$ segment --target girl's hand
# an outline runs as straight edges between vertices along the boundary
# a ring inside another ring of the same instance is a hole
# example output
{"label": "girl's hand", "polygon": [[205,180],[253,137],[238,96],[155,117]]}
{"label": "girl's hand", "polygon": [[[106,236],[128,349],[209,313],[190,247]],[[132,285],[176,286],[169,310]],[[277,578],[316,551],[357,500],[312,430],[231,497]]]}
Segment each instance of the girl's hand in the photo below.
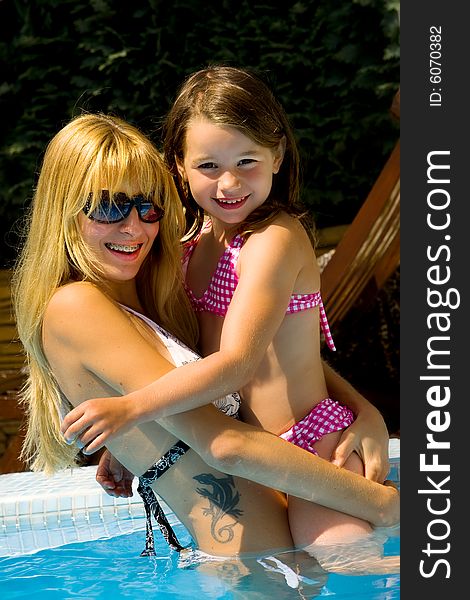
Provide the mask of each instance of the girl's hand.
{"label": "girl's hand", "polygon": [[355,451],[361,458],[365,467],[365,478],[382,483],[389,472],[389,433],[380,411],[350,384],[330,367],[326,362],[322,361],[325,378],[329,396],[347,406],[356,414],[356,421],[344,431],[339,443],[330,460],[339,467],[343,466],[348,457]]}
{"label": "girl's hand", "polygon": [[339,443],[332,456],[332,462],[341,467],[352,453],[356,452],[361,458],[364,464],[365,478],[382,483],[389,472],[390,466],[388,455],[389,449],[389,435],[384,421],[379,411],[375,407],[371,406],[359,412],[353,424],[344,431]]}
{"label": "girl's hand", "polygon": [[108,495],[115,497],[130,497],[133,495],[132,486],[134,475],[127,469],[106,449],[100,459],[97,469],[96,476],[96,480]]}
{"label": "girl's hand", "polygon": [[137,417],[133,410],[135,403],[129,400],[127,396],[121,396],[87,400],[80,404],[66,415],[61,426],[61,430],[68,444],[76,443],[82,448],[82,452],[86,455],[92,454],[102,448],[108,442],[119,434],[123,434],[136,424]]}

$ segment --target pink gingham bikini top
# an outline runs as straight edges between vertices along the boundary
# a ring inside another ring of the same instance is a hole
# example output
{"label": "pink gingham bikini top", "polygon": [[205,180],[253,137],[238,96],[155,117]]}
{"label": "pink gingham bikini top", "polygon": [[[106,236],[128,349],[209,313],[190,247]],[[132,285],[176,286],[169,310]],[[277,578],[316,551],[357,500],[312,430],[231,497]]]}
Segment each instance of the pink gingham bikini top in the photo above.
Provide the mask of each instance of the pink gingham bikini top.
{"label": "pink gingham bikini top", "polygon": [[[194,311],[198,312],[205,311],[224,317],[227,312],[238,282],[238,277],[236,273],[236,266],[240,251],[245,241],[241,235],[236,235],[231,241],[220,258],[215,271],[205,292],[198,298],[185,282],[185,288]],[[292,294],[285,314],[291,314],[319,306],[320,325],[326,342],[330,350],[336,350],[329,326],[320,292],[304,294]],[[183,254],[183,269],[185,276],[191,256],[200,239],[202,231],[195,239],[185,244]]]}

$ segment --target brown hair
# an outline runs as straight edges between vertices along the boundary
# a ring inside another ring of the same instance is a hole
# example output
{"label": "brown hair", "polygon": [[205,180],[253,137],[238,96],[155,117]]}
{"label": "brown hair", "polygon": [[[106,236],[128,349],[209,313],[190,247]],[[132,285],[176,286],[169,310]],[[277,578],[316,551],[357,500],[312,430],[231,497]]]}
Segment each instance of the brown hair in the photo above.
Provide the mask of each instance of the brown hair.
{"label": "brown hair", "polygon": [[164,155],[170,170],[175,178],[177,188],[186,210],[189,237],[195,236],[202,226],[204,214],[178,173],[177,162],[182,162],[184,157],[187,126],[196,117],[202,117],[215,124],[233,127],[263,147],[276,149],[284,137],[285,143],[285,154],[279,171],[273,178],[273,185],[267,200],[240,225],[240,233],[248,234],[254,230],[269,223],[282,210],[300,219],[310,236],[311,229],[307,221],[307,216],[300,205],[299,196],[300,160],[293,132],[286,113],[266,83],[255,73],[248,70],[229,66],[217,65],[205,68],[189,76],[181,86],[176,99],[165,120],[163,131]]}

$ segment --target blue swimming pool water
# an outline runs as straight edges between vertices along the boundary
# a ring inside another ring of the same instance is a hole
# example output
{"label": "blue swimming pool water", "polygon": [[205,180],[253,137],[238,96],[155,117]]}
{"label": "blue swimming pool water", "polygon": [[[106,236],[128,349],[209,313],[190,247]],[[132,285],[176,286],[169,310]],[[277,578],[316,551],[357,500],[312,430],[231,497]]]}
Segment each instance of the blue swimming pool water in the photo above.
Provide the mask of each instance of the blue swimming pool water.
{"label": "blue swimming pool water", "polygon": [[[128,505],[106,507],[103,503],[110,497],[98,498],[98,503],[92,501],[97,486],[92,473],[79,473],[70,478],[54,483],[54,495],[26,501],[19,492],[29,486],[36,490],[41,482],[33,473],[2,477],[0,511],[0,595],[2,600],[40,598],[46,600],[145,599],[174,600],[232,600],[333,598],[337,600],[395,600],[400,598],[400,573],[373,575],[348,575],[324,572],[315,560],[301,552],[254,558],[215,560],[189,553],[183,558],[170,550],[160,535],[155,535],[157,557],[139,557],[145,543],[145,521],[142,510]],[[385,555],[400,555],[399,529],[386,531],[389,536],[383,545]],[[80,475],[80,491],[87,492],[83,500],[77,493],[71,499],[63,495],[62,487],[70,491],[72,478]],[[170,519],[181,542],[189,545],[190,539],[186,531],[173,515]],[[399,459],[394,462],[390,478],[399,484]]]}
{"label": "blue swimming pool water", "polygon": [[[324,573],[311,557],[302,561],[298,587],[290,587],[289,571],[283,570],[278,565],[293,563],[281,554],[274,557],[278,562],[266,557],[259,562],[256,558],[211,562],[194,559],[180,561],[177,553],[169,552],[162,542],[157,547],[157,557],[140,557],[144,535],[143,531],[104,540],[69,545],[19,557],[7,557],[0,559],[0,586],[3,600],[40,596],[44,600],[57,600],[74,599],[81,600],[133,598],[144,600],[151,598],[181,600],[198,598],[226,600],[268,598],[279,600],[295,598],[324,598],[374,600],[394,600],[400,597],[400,581],[399,574],[350,576]],[[399,554],[399,537],[391,537],[385,544],[385,554]],[[184,540],[184,530],[180,528],[179,535]]]}

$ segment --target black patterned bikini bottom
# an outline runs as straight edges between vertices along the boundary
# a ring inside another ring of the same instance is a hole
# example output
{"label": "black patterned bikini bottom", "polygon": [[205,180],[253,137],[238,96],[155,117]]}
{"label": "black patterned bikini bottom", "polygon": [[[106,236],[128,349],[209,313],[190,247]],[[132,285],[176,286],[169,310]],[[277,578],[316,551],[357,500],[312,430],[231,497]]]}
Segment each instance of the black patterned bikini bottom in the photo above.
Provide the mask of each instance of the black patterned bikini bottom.
{"label": "black patterned bikini bottom", "polygon": [[172,549],[179,552],[185,549],[179,542],[159,502],[155,493],[151,487],[152,483],[160,477],[189,450],[189,446],[180,440],[176,443],[149,469],[139,478],[139,485],[137,489],[143,501],[146,514],[146,547],[140,556],[155,556],[155,546],[152,522],[152,514],[157,522],[161,532],[167,542]]}

